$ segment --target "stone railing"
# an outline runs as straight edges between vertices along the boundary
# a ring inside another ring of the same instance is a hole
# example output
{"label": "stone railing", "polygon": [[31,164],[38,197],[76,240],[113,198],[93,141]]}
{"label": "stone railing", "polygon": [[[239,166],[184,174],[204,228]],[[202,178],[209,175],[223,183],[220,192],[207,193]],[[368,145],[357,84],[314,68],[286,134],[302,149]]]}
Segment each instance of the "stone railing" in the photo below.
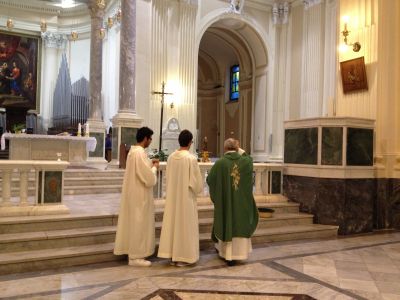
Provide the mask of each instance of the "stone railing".
{"label": "stone railing", "polygon": [[[65,213],[69,210],[62,205],[63,199],[64,175],[64,171],[70,163],[62,161],[35,161],[13,160],[0,161],[0,173],[2,180],[2,193],[0,203],[0,216],[27,215],[35,214],[58,213]],[[34,171],[35,177],[35,198],[33,202],[28,202],[28,178],[31,171]],[[12,178],[15,171],[19,176],[19,196],[15,199],[11,199]],[[52,208],[37,208],[37,206],[44,206],[47,204],[52,204]]]}
{"label": "stone railing", "polygon": [[[282,184],[283,164],[275,163],[254,163],[253,167],[254,171],[254,186],[253,190],[255,195],[265,195],[265,196],[282,193]],[[156,198],[160,199],[165,198],[166,186],[166,171],[166,163],[161,161],[160,166],[158,173],[158,181],[154,193]],[[199,198],[209,196],[208,186],[206,183],[206,179],[208,172],[214,164],[212,163],[199,163],[200,170],[203,178],[204,186],[203,192],[198,195]]]}

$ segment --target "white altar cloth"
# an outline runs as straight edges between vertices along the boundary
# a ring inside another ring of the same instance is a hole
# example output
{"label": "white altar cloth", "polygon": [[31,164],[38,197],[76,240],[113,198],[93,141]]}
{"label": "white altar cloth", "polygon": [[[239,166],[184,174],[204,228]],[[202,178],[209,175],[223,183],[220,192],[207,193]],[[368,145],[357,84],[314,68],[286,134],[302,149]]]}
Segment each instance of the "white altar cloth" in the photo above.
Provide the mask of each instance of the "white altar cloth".
{"label": "white altar cloth", "polygon": [[8,139],[48,139],[52,140],[69,141],[86,141],[86,147],[87,151],[92,152],[96,149],[97,142],[95,138],[93,137],[82,137],[70,136],[48,135],[26,134],[20,133],[22,134],[18,134],[4,133],[1,137],[1,150],[5,150],[5,140]]}

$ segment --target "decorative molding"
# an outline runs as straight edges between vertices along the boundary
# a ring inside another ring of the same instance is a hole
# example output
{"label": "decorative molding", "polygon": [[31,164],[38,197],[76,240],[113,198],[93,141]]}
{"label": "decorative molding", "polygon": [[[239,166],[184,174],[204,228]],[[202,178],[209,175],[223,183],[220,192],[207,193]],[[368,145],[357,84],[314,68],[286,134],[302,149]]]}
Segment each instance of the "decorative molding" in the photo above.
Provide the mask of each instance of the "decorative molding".
{"label": "decorative molding", "polygon": [[274,25],[282,24],[286,24],[288,22],[289,10],[289,3],[287,2],[280,3],[276,2],[273,4],[272,13],[272,20]]}
{"label": "decorative molding", "polygon": [[68,39],[66,35],[64,34],[53,32],[45,32],[41,34],[42,39],[46,48],[50,48],[65,49],[66,47],[67,41]]}
{"label": "decorative molding", "polygon": [[231,0],[230,2],[229,13],[241,14],[244,6],[245,0]]}
{"label": "decorative molding", "polygon": [[303,0],[304,7],[306,10],[316,5],[322,4],[323,0]]}

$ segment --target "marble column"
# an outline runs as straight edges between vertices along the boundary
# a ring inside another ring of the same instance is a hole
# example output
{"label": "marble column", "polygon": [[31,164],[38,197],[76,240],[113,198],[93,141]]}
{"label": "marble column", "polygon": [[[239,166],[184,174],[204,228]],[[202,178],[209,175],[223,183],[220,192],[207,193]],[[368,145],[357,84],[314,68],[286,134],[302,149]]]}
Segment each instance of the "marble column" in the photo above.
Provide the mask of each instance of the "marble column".
{"label": "marble column", "polygon": [[39,132],[47,132],[48,128],[52,126],[53,104],[53,95],[57,77],[59,59],[61,54],[65,50],[67,42],[67,35],[59,33],[46,31],[48,32],[42,33],[43,49],[42,53],[43,69],[41,81],[41,95],[40,113],[38,117],[39,128]]}
{"label": "marble column", "polygon": [[96,0],[89,0],[88,5],[91,17],[91,34],[90,57],[90,78],[89,82],[90,86],[89,107],[89,117],[87,121],[89,125],[89,135],[97,139],[97,143],[95,151],[89,153],[88,163],[100,168],[105,168],[107,164],[105,158],[105,125],[102,114],[102,51],[103,42],[100,34],[100,30],[103,26],[104,8],[98,6]]}
{"label": "marble column", "polygon": [[119,149],[121,144],[131,145],[136,143],[136,133],[138,128],[141,127],[143,120],[137,115],[136,110],[135,88],[136,86],[136,1],[126,0],[121,0],[121,7],[122,15],[120,33],[120,56],[119,107],[118,114],[113,117],[112,122],[113,126],[112,151],[112,160],[108,167],[116,167],[119,163]]}

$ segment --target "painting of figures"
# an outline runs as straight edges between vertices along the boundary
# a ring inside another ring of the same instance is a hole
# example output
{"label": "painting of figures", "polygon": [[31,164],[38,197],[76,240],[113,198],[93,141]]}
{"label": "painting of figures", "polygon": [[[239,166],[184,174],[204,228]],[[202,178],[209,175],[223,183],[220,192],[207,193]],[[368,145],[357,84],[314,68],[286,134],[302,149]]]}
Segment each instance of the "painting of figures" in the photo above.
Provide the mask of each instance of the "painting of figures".
{"label": "painting of figures", "polygon": [[38,92],[38,79],[39,75],[38,68],[39,46],[39,37],[25,35],[21,34],[5,32],[0,32],[0,107],[11,108],[17,108],[35,109]]}

